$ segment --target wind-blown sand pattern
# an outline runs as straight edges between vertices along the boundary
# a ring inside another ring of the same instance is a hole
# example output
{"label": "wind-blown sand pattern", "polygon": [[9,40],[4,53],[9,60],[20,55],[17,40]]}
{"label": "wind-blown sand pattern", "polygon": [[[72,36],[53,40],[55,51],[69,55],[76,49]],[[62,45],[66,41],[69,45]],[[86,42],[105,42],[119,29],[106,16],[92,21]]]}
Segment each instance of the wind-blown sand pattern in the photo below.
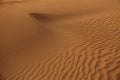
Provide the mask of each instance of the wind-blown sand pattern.
{"label": "wind-blown sand pattern", "polygon": [[14,1],[2,0],[0,6],[0,80],[120,80],[120,9],[119,11],[120,5],[117,0],[91,0],[92,3],[89,2],[89,0],[84,0],[79,1],[75,0],[36,0]]}

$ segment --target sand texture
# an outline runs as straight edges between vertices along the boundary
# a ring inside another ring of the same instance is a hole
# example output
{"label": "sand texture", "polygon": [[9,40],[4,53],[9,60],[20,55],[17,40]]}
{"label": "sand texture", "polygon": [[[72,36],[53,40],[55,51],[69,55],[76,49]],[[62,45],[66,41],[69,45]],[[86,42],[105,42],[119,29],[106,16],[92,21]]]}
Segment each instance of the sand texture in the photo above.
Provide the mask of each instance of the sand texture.
{"label": "sand texture", "polygon": [[0,3],[0,80],[120,80],[120,4],[119,0],[1,0]]}

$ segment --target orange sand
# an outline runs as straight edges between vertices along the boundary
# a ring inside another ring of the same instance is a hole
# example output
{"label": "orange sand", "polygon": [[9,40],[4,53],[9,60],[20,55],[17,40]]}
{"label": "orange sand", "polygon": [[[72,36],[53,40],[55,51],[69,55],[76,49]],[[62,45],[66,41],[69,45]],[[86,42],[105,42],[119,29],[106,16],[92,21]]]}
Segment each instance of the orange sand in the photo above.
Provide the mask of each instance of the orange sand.
{"label": "orange sand", "polygon": [[0,80],[120,80],[120,12],[119,8],[120,2],[117,0],[1,0],[0,3]]}

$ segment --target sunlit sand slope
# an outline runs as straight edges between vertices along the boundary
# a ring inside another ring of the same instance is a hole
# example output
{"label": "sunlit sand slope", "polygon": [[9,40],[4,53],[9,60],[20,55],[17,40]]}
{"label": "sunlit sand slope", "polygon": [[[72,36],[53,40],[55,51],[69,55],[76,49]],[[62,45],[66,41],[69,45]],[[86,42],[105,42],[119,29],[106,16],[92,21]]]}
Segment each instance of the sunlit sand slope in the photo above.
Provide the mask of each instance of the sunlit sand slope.
{"label": "sunlit sand slope", "polygon": [[[90,5],[88,0],[85,0],[84,5],[76,5],[81,2],[70,1],[70,3],[63,1],[56,0],[56,1],[52,0],[51,2],[46,0],[47,1],[40,1],[38,0],[34,1],[30,1],[21,3],[16,3],[11,5],[9,4],[5,4],[1,5],[0,10],[0,68],[0,80],[120,80],[120,13],[119,6],[117,6],[118,2],[110,0],[110,5],[105,6],[108,0],[105,0],[106,2],[98,0],[99,1],[92,0],[92,2],[96,2],[91,7],[87,7]],[[97,2],[101,2],[101,5],[95,5],[99,3]],[[43,4],[41,8],[39,4]],[[82,8],[83,6],[87,6],[86,8]],[[51,3],[57,3],[55,4],[48,4]],[[62,10],[64,6],[65,10]],[[73,3],[73,6],[70,5]],[[48,8],[51,7],[51,10]],[[57,4],[60,6],[56,6]],[[61,4],[63,4],[62,6],[61,8]],[[93,8],[96,7],[98,8]]]}

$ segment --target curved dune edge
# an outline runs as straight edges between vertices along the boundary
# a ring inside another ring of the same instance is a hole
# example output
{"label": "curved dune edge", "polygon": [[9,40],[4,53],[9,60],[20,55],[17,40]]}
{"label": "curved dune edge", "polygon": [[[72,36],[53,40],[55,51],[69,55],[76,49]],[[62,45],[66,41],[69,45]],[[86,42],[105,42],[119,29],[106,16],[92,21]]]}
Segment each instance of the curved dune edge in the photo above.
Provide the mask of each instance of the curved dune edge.
{"label": "curved dune edge", "polygon": [[[29,66],[25,68],[20,72],[8,74],[8,76],[4,77],[7,80],[55,80],[53,79],[60,80],[119,80],[120,70],[120,47],[119,34],[120,30],[118,22],[119,22],[119,14],[117,13],[118,15],[113,15],[113,13],[111,14],[109,14],[109,16],[100,18],[104,15],[94,16],[93,18],[89,18],[85,20],[81,20],[79,24],[70,23],[67,25],[71,26],[71,24],[74,24],[76,26],[70,27],[72,29],[68,29],[69,31],[69,33],[64,34],[67,35],[70,37],[74,37],[74,40],[78,42],[75,43],[73,42],[69,42],[73,44],[71,44],[63,49],[57,52],[56,55],[49,57],[49,55],[48,53],[48,57],[44,58],[40,63],[30,66]],[[81,42],[82,36],[85,39],[82,39],[87,41],[85,42]],[[84,27],[84,29],[80,27],[80,26]],[[86,24],[88,22],[91,24]],[[61,26],[59,22],[59,25],[57,26]],[[63,24],[61,24],[61,25],[65,25]],[[88,26],[91,25],[93,26]],[[98,25],[100,26],[95,26]]]}
{"label": "curved dune edge", "polygon": [[0,3],[0,4],[4,4],[17,3],[24,2],[24,0],[1,0]]}
{"label": "curved dune edge", "polygon": [[[23,54],[21,57],[18,55],[22,53],[13,50],[13,55],[8,52],[5,56],[6,62],[0,62],[1,66],[0,67],[0,80],[120,80],[120,29],[119,25],[120,21],[120,14],[118,9],[116,12],[108,12],[97,14],[89,15],[81,18],[81,16],[76,18],[77,17],[68,18],[67,20],[64,18],[66,15],[61,17],[58,15],[44,14],[36,13],[29,14],[25,14],[22,17],[28,15],[26,20],[30,20],[27,22],[23,21],[23,23],[27,23],[29,22],[30,24],[35,23],[37,28],[31,28],[31,33],[37,29],[41,30],[38,36],[37,32],[32,38],[30,34],[30,40],[28,38],[27,40],[30,44],[33,43],[32,47],[30,46],[27,50],[26,47],[24,52],[23,50]],[[44,50],[49,52],[42,52],[41,46],[42,41],[45,41],[45,44],[42,45],[42,47],[45,46]],[[40,57],[40,61],[39,58],[36,63],[33,64],[31,60],[35,59]],[[32,20],[31,15],[32,16],[38,20],[38,23],[36,20]],[[28,58],[28,64],[25,62],[30,55],[30,62]],[[63,19],[59,21],[56,21],[56,19],[60,19],[63,17]],[[26,30],[30,28],[24,26]],[[21,17],[18,16],[20,15],[16,16],[20,19]],[[29,38],[27,34],[25,37]],[[51,23],[50,20],[54,20]],[[32,43],[31,39],[34,39]],[[23,46],[28,44],[22,44]],[[18,20],[18,24],[20,24],[19,22]],[[45,24],[43,23],[41,22],[45,22]],[[37,57],[35,56],[33,55],[37,55]],[[22,21],[21,19],[20,22],[22,22]],[[17,18],[14,19],[17,20]],[[13,38],[15,38],[14,35]],[[72,16],[67,16],[70,17]],[[22,38],[25,39],[27,38]],[[19,58],[21,59],[16,59]]]}

